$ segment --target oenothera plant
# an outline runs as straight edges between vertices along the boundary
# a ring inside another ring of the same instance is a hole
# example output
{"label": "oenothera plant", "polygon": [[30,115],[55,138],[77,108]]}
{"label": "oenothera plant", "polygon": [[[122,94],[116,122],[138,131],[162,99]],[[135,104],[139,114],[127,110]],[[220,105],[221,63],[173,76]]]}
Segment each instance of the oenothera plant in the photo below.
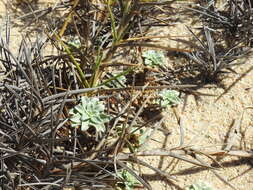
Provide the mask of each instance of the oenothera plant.
{"label": "oenothera plant", "polygon": [[153,67],[163,65],[165,64],[165,57],[162,51],[150,50],[146,51],[142,54],[142,55],[144,59],[144,63],[145,65]]}
{"label": "oenothera plant", "polygon": [[117,183],[116,186],[116,190],[133,190],[135,185],[139,185],[140,183],[136,178],[125,169],[122,170],[117,173],[118,177],[123,181]]}
{"label": "oenothera plant", "polygon": [[120,73],[121,72],[114,72],[111,74],[109,74],[110,78],[100,84],[100,86],[104,86],[106,88],[120,88],[124,87],[127,80],[125,76],[129,71],[130,73],[130,70],[126,70],[128,71],[124,71]]}
{"label": "oenothera plant", "polygon": [[81,46],[81,42],[79,38],[78,37],[75,37],[71,38],[71,39],[67,41],[67,45],[68,45],[70,49],[71,47],[71,50],[79,49]]}
{"label": "oenothera plant", "polygon": [[105,123],[109,121],[110,117],[109,116],[105,114],[105,107],[103,103],[97,98],[93,97],[87,97],[83,96],[82,98],[81,96],[81,102],[68,112],[72,115],[70,119],[72,128],[73,127],[78,127],[80,126],[82,131],[86,131],[87,130],[91,127],[95,128],[97,133],[105,132]]}
{"label": "oenothera plant", "polygon": [[187,190],[215,190],[211,187],[212,186],[204,182],[198,182],[196,183],[195,183],[190,186],[185,189]]}
{"label": "oenothera plant", "polygon": [[181,101],[181,99],[179,97],[179,92],[174,90],[163,90],[157,95],[159,95],[159,99],[155,102],[158,104],[162,107],[164,107],[176,105],[180,103]]}

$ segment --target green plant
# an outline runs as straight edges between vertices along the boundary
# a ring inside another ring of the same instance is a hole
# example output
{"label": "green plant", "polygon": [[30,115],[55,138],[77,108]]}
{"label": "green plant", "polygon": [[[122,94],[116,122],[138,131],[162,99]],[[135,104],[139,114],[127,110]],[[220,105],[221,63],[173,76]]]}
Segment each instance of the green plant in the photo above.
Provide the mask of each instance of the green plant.
{"label": "green plant", "polygon": [[105,130],[105,123],[108,122],[110,117],[103,112],[105,108],[102,102],[97,98],[92,97],[92,98],[87,97],[84,96],[81,98],[81,102],[68,112],[73,116],[70,119],[72,127],[76,127],[81,126],[81,130],[84,131],[88,130],[91,126],[95,128],[97,133],[104,132]]}
{"label": "green plant", "polygon": [[[137,152],[140,147],[144,146],[147,140],[151,134],[153,130],[154,129],[144,127],[140,128],[136,127],[132,127],[129,132],[129,134],[127,140],[127,147],[131,153]],[[121,125],[116,128],[118,135],[122,135],[123,129],[124,127]],[[129,131],[129,128],[128,129]]]}
{"label": "green plant", "polygon": [[176,105],[180,103],[181,99],[179,97],[179,92],[174,90],[162,90],[159,94],[160,98],[155,102],[157,103],[162,107],[164,107]]}
{"label": "green plant", "polygon": [[165,62],[165,57],[162,51],[150,50],[146,51],[141,55],[144,57],[144,64],[148,66],[154,67],[155,66],[163,65]]}
{"label": "green plant", "polygon": [[106,86],[110,87],[111,88],[120,88],[124,87],[127,80],[125,76],[124,74],[123,76],[124,72],[123,74],[118,72],[113,72],[111,78],[110,77],[108,81],[107,79],[108,83],[107,81]]}
{"label": "green plant", "polygon": [[115,189],[119,190],[123,190],[121,189],[128,190],[133,190],[135,186],[140,184],[138,180],[131,174],[125,169],[122,170],[117,173],[117,175],[122,181],[117,183],[117,188]]}
{"label": "green plant", "polygon": [[77,70],[77,71],[80,81],[85,88],[91,87],[90,86],[90,85],[86,79],[84,70],[82,69],[80,65],[77,61],[71,50],[71,47],[70,47],[62,41],[59,35],[55,33],[54,32],[54,36],[55,38],[63,48],[69,57],[71,62],[74,64]]}
{"label": "green plant", "polygon": [[[99,67],[104,66],[102,65],[111,61],[121,42],[126,35],[130,30],[134,28],[134,25],[133,25],[136,14],[135,13],[139,11],[140,8],[139,1],[135,1],[129,0],[130,1],[116,0],[118,1],[113,0],[109,0],[107,1],[107,5],[108,17],[110,18],[111,32],[110,31],[112,38],[111,46],[107,52],[103,51],[103,55],[99,61],[95,70],[94,71],[94,76],[93,85],[91,86],[96,86],[99,82],[104,71]],[[122,15],[120,18],[117,18],[114,11],[116,9],[114,8],[116,1],[119,6],[120,11]]]}
{"label": "green plant", "polygon": [[81,42],[79,38],[77,37],[73,37],[67,41],[68,46],[70,47],[72,51],[80,48],[81,46]]}
{"label": "green plant", "polygon": [[195,183],[186,188],[186,190],[214,190],[209,184],[202,182],[198,182],[196,183]]}
{"label": "green plant", "polygon": [[132,144],[129,148],[131,152],[135,152],[138,151],[139,148],[144,145],[151,134],[153,130],[150,128],[142,127],[144,128],[139,129],[135,127],[133,127],[131,131],[131,135],[130,138],[134,139],[135,142],[132,142]]}

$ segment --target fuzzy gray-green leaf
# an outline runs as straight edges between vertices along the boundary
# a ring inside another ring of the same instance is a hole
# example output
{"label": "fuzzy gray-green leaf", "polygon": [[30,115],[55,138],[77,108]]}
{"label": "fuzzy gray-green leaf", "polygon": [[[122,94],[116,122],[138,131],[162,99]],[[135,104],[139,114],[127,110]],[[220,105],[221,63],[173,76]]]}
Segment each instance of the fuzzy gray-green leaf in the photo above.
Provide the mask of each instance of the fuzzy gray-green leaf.
{"label": "fuzzy gray-green leaf", "polygon": [[70,115],[72,115],[70,119],[71,123],[71,126],[74,127],[80,126],[83,131],[90,129],[88,128],[93,126],[96,130],[96,132],[104,132],[105,130],[105,126],[104,124],[110,120],[110,117],[104,113],[105,106],[103,104],[98,98],[94,98],[84,97],[84,95],[81,99],[81,102],[72,109],[69,111]]}

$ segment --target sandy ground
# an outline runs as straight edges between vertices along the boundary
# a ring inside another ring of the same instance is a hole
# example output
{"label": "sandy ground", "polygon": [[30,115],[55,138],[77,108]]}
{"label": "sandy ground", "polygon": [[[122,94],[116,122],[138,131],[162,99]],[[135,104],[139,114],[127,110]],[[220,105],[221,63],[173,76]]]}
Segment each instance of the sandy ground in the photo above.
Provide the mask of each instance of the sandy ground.
{"label": "sandy ground", "polygon": [[[213,149],[219,149],[223,146],[226,135],[235,119],[239,119],[241,114],[244,112],[243,119],[241,125],[241,130],[244,134],[238,133],[238,139],[236,144],[233,148],[238,149],[249,150],[253,150],[253,113],[252,109],[245,110],[253,105],[253,71],[251,71],[232,88],[227,94],[223,96],[216,102],[216,97],[201,97],[197,102],[193,96],[189,96],[183,101],[187,101],[186,106],[183,111],[183,103],[179,105],[176,109],[184,123],[183,125],[185,134],[184,141],[184,146],[197,149],[201,147],[206,150]],[[213,174],[211,170],[205,169],[200,167],[196,167],[183,161],[170,165],[172,157],[145,157],[144,160],[153,166],[171,174],[175,178],[171,180],[167,180],[148,169],[142,167],[141,172],[145,178],[151,185],[153,189],[161,190],[174,189],[181,189],[197,181],[204,181],[213,185],[216,189],[227,190],[232,189]],[[233,185],[236,189],[243,190],[253,190],[253,161],[236,157],[225,157],[220,160],[220,164],[224,167],[216,170],[216,172]],[[162,133],[158,132],[153,136],[147,147],[148,149],[167,148],[169,149],[178,146],[180,141],[180,130],[174,113],[171,109],[166,112],[166,127],[173,132],[171,135],[166,136]],[[245,60],[245,65],[235,68],[237,74],[230,74],[224,82],[226,86],[230,85],[246,71],[252,66],[252,59]],[[17,49],[18,45],[17,41],[21,39],[22,28],[26,23],[21,22],[12,28],[12,48]],[[6,1],[0,1],[0,18],[3,21],[7,12],[12,16],[19,14],[24,14],[25,11],[20,9],[12,10],[6,8]],[[179,27],[182,35],[188,35],[183,25],[179,25],[174,30],[172,26],[168,31],[170,35],[178,35]],[[200,89],[200,91],[211,94],[220,95],[225,90],[218,88],[211,88],[209,89]],[[40,6],[46,7],[50,1],[39,1]],[[175,47],[177,44],[168,43]]]}
{"label": "sandy ground", "polygon": [[[202,97],[197,103],[193,96],[187,97],[187,105],[183,112],[181,104],[177,109],[183,119],[184,135],[184,146],[204,150],[219,150],[224,144],[225,138],[234,120],[239,118],[244,111],[243,119],[241,125],[241,131],[245,131],[244,142],[240,142],[242,139],[242,134],[238,133],[238,139],[235,144],[234,149],[252,150],[253,146],[253,115],[252,110],[245,111],[246,108],[252,106],[253,100],[253,72],[250,72],[247,76],[240,81],[225,95],[216,102],[214,97]],[[162,180],[154,173],[145,169],[142,173],[149,174],[147,177],[151,183],[154,189],[180,189],[199,181],[204,181],[213,185],[217,189],[222,189],[227,190],[231,189],[220,180],[209,170],[199,167],[193,167],[193,165],[181,161],[175,165],[169,166],[172,160],[170,157],[152,157],[143,159],[153,166],[170,173],[175,177],[175,183],[181,188],[174,188],[167,180]],[[226,157],[219,161],[223,168],[218,168],[217,173],[232,184],[236,189],[245,190],[252,190],[253,186],[253,179],[252,160],[248,160],[236,157]],[[161,133],[157,133],[149,143],[148,149],[166,148],[169,149],[179,146],[180,138],[180,130],[174,113],[171,109],[166,114],[166,125],[173,133],[169,136],[165,136]],[[248,69],[252,65],[249,61],[244,67],[237,67],[238,77]],[[220,94],[224,91],[221,89],[204,89],[200,91],[212,94]],[[227,79],[225,84],[230,85],[236,78],[234,75],[233,79]],[[156,142],[158,138],[160,142]]]}

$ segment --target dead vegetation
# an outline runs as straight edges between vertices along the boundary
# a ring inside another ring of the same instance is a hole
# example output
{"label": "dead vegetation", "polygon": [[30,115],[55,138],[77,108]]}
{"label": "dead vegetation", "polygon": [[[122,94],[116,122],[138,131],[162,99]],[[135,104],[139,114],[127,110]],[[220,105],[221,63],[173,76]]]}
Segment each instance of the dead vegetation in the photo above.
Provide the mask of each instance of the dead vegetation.
{"label": "dead vegetation", "polygon": [[[33,42],[26,35],[20,44],[18,54],[14,54],[10,44],[11,22],[7,19],[1,31],[0,48],[2,68],[0,78],[0,134],[1,174],[0,183],[2,189],[61,189],[69,187],[76,189],[110,189],[131,187],[152,189],[148,181],[130,165],[147,167],[166,179],[179,190],[173,175],[154,167],[142,160],[142,156],[165,156],[191,163],[201,170],[209,169],[230,188],[237,189],[215,171],[221,166],[216,157],[234,156],[246,159],[253,159],[252,151],[240,149],[236,150],[232,149],[235,135],[239,130],[242,117],[236,119],[227,137],[226,145],[219,150],[209,151],[197,150],[184,146],[183,124],[178,116],[178,123],[182,130],[179,146],[173,149],[142,150],[141,136],[148,133],[143,140],[148,141],[157,130],[162,131],[165,135],[171,132],[163,126],[163,116],[164,108],[154,102],[162,89],[178,90],[182,98],[190,94],[197,96],[219,96],[219,94],[200,93],[199,88],[219,88],[228,72],[235,72],[232,66],[245,63],[244,59],[250,56],[252,44],[252,6],[249,0],[229,0],[220,11],[214,4],[210,5],[184,4],[183,8],[201,24],[200,28],[187,27],[192,37],[187,40],[173,37],[174,41],[184,44],[188,47],[183,49],[158,45],[150,41],[157,36],[149,36],[149,29],[156,27],[170,27],[172,15],[169,10],[177,12],[173,4],[179,2],[175,1],[107,0],[85,1],[74,0],[63,2],[42,10],[35,10],[20,17],[24,22],[28,17],[30,21],[38,22],[42,17],[52,14],[59,8],[65,8],[64,17],[57,17],[45,27],[43,38],[39,37]],[[68,111],[80,103],[81,96],[98,98],[105,105],[105,113],[111,117],[105,124],[105,130],[98,136],[96,127],[90,127],[85,131],[71,125],[71,115]],[[144,64],[143,52],[148,49],[159,49],[171,57],[182,60],[181,64],[171,68],[166,64],[153,67]],[[130,185],[126,183],[127,179],[118,174],[124,170],[139,181]],[[57,54],[44,56],[44,52],[50,42],[57,50]],[[25,4],[36,5],[29,2],[20,2]],[[123,76],[127,80],[120,80]]]}

